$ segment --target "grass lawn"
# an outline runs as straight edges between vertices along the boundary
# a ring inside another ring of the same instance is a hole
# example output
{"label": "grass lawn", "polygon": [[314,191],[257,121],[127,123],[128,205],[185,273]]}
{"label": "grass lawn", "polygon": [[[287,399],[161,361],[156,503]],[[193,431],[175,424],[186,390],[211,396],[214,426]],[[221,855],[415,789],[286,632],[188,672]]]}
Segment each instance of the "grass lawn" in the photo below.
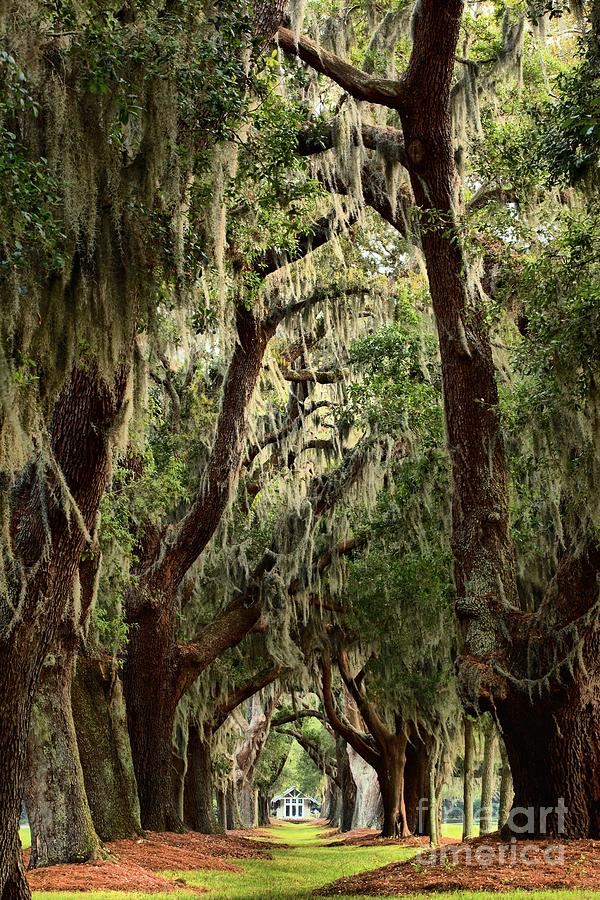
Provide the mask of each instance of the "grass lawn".
{"label": "grass lawn", "polygon": [[[207,900],[297,900],[308,900],[313,890],[343,876],[379,867],[388,863],[410,857],[416,851],[395,846],[348,847],[331,848],[319,846],[319,829],[312,825],[285,824],[272,830],[273,835],[293,846],[289,849],[275,850],[273,860],[232,860],[244,869],[243,873],[216,871],[201,871],[176,873],[191,885],[208,888]],[[466,892],[420,896],[419,900],[600,900],[600,892],[570,891],[519,892],[503,894]],[[198,900],[198,896],[182,890],[176,893],[154,894],[110,892],[84,894],[86,900],[193,900]],[[81,893],[48,893],[34,892],[34,900],[83,900]],[[367,900],[363,898],[339,896],[340,900]]]}
{"label": "grass lawn", "polygon": [[29,826],[21,826],[19,830],[19,834],[21,843],[23,849],[26,849],[30,847],[31,840],[30,837],[30,830]]}
{"label": "grass lawn", "polygon": [[[463,828],[462,823],[444,823],[442,826],[442,835],[445,837],[462,840],[462,830]],[[473,837],[479,836],[479,824],[474,822],[473,831]]]}

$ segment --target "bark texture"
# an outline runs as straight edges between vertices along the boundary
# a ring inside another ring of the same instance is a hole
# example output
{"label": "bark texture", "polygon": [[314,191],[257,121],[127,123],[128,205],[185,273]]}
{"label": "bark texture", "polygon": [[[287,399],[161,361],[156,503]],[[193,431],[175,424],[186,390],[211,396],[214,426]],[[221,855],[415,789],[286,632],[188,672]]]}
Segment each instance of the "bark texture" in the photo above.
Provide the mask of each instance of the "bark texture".
{"label": "bark texture", "polygon": [[210,736],[206,737],[201,733],[197,725],[191,724],[189,728],[187,756],[187,768],[185,777],[184,798],[184,824],[195,831],[207,834],[212,834],[220,831],[213,808],[213,799],[214,795]]}
{"label": "bark texture", "polygon": [[348,751],[347,742],[342,738],[338,737],[336,740],[336,754],[337,776],[340,787],[341,801],[341,808],[339,828],[342,833],[351,831],[355,812],[357,793],[357,787],[352,773]]}
{"label": "bark texture", "polygon": [[27,775],[25,795],[31,832],[31,845],[30,868],[94,859],[98,854],[101,845],[95,831],[86,795],[83,773],[80,762],[71,704],[71,682],[75,666],[76,648],[67,649],[63,644],[59,655],[50,655],[43,670],[34,705],[28,742]]}
{"label": "bark texture", "polygon": [[96,832],[103,842],[135,837],[141,833],[139,802],[127,726],[125,706],[121,682],[113,660],[104,656],[91,657],[79,655],[72,690],[72,701],[79,753],[87,798]]}
{"label": "bark texture", "polygon": [[482,782],[480,816],[480,834],[488,834],[494,830],[493,813],[493,799],[496,780],[495,773],[496,751],[497,736],[495,723],[491,719],[486,725],[484,739],[484,747],[482,771]]}
{"label": "bark texture", "polygon": [[79,574],[80,560],[89,538],[94,534],[99,503],[109,475],[111,463],[111,431],[122,409],[127,373],[121,373],[113,385],[107,386],[91,363],[87,370],[74,370],[55,403],[49,425],[52,452],[78,512],[69,523],[55,471],[33,463],[24,472],[8,498],[11,527],[12,555],[9,595],[0,595],[0,766],[3,773],[0,801],[0,897],[24,897],[29,893],[23,874],[18,831],[31,709],[42,665],[72,600]]}
{"label": "bark texture", "polygon": [[506,750],[503,741],[500,741],[500,751],[502,764],[501,771],[499,798],[499,811],[498,826],[500,830],[506,825],[512,805],[514,793],[512,781],[512,776]]}
{"label": "bark texture", "polygon": [[464,724],[464,769],[463,776],[464,780],[463,803],[463,840],[469,840],[473,835],[474,766],[474,742],[473,723],[470,719],[465,717]]}

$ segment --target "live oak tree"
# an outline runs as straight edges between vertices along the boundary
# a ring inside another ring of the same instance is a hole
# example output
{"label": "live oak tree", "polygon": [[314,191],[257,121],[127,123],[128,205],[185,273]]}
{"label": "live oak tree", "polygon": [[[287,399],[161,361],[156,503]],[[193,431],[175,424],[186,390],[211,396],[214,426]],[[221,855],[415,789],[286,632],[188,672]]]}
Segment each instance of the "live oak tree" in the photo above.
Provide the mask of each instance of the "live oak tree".
{"label": "live oak tree", "polygon": [[[0,478],[3,530],[0,582],[0,764],[7,773],[0,806],[0,892],[8,897],[27,895],[17,837],[30,708],[40,685],[28,750],[34,863],[93,856],[100,836],[114,836],[118,816],[100,816],[82,710],[93,693],[100,712],[87,726],[125,731],[118,659],[127,647],[124,683],[142,816],[139,820],[128,749],[110,764],[131,800],[120,828],[181,826],[171,784],[173,730],[180,700],[210,663],[270,619],[266,639],[272,650],[277,626],[286,624],[285,656],[295,657],[293,620],[332,602],[320,589],[340,587],[350,519],[332,510],[369,467],[373,396],[366,400],[367,441],[350,450],[357,435],[338,401],[346,389],[350,317],[339,296],[373,304],[372,286],[335,273],[335,253],[414,281],[426,273],[439,339],[447,444],[452,470],[452,548],[463,645],[458,683],[469,713],[492,709],[507,747],[519,806],[553,806],[565,796],[568,835],[598,836],[598,786],[595,750],[597,662],[597,503],[598,257],[597,138],[598,4],[583,4],[579,48],[557,34],[557,55],[543,47],[544,32],[553,27],[542,4],[465,12],[458,0],[400,4],[376,27],[353,8],[360,48],[339,28],[331,50],[282,27],[278,42],[292,63],[268,54],[256,61],[281,19],[282,4],[259,5],[254,16],[193,2],[50,4],[41,1],[2,9],[0,126],[2,290],[0,365]],[[151,369],[153,402],[170,406],[170,430],[185,432],[188,397],[196,396],[194,452],[170,455],[167,443],[153,470],[143,433],[159,430],[142,416],[144,370]],[[101,508],[105,539],[113,510],[102,498],[112,477],[112,490],[147,498],[114,531],[125,540],[128,563],[120,574],[98,527]],[[209,556],[207,571],[234,557],[251,530],[260,531],[243,572],[227,563],[228,590],[213,602],[197,563]],[[392,375],[409,394],[419,385],[418,366],[398,366]],[[372,353],[404,341],[407,332],[392,328],[370,344]],[[92,615],[98,579],[114,638]],[[74,695],[77,734],[71,716],[72,676],[81,649]],[[316,272],[310,249],[330,242]],[[422,521],[417,516],[407,525],[418,545]],[[50,764],[58,778],[45,784],[38,774]],[[424,309],[430,302],[425,290],[409,302]],[[283,483],[290,505],[272,499]],[[211,553],[221,538],[230,556]],[[130,441],[115,470],[112,455]],[[369,207],[394,231],[374,224]],[[430,498],[418,477],[413,492]],[[260,409],[249,415],[256,386]],[[404,433],[399,453],[413,451]],[[371,494],[382,479],[366,478]],[[559,66],[573,67],[554,83]],[[305,516],[316,529],[297,528]],[[135,428],[126,426],[136,404]]]}
{"label": "live oak tree", "polygon": [[[571,808],[566,833],[581,836],[597,834],[595,787],[590,798],[583,785],[594,783],[590,758],[565,756],[562,743],[595,728],[595,709],[583,706],[584,667],[594,679],[597,542],[592,532],[582,542],[568,540],[553,571],[545,599],[532,618],[517,579],[516,552],[510,525],[508,464],[500,413],[497,372],[486,315],[485,279],[477,279],[461,233],[460,217],[464,210],[457,159],[461,165],[469,146],[455,146],[450,113],[457,95],[468,96],[468,79],[479,74],[479,63],[459,58],[458,65],[467,67],[467,75],[455,77],[462,3],[440,4],[432,1],[417,4],[412,21],[412,51],[402,77],[379,77],[356,67],[309,39],[280,28],[279,41],[287,54],[297,56],[362,103],[379,105],[399,116],[401,129],[374,133],[361,115],[350,138],[367,149],[391,142],[408,175],[418,215],[420,243],[424,255],[440,347],[446,425],[453,480],[453,548],[457,614],[463,635],[463,650],[459,663],[459,682],[466,704],[495,710],[503,732],[515,782],[516,804],[538,808],[556,805],[559,795],[567,798]],[[504,61],[521,57],[523,22],[503,28]],[[556,676],[572,669],[574,654],[584,663],[561,683]],[[538,762],[541,745],[552,764],[541,769]],[[557,708],[570,724],[566,731],[556,725]],[[548,627],[553,629],[554,639],[548,641]],[[555,815],[549,828],[558,827]],[[327,148],[327,130],[321,146]]]}
{"label": "live oak tree", "polygon": [[[50,5],[42,3],[10,5],[2,10],[3,70],[3,168],[12,173],[14,190],[3,190],[3,257],[2,414],[3,478],[6,494],[2,581],[2,654],[23,665],[19,681],[1,692],[12,700],[2,711],[2,764],[9,773],[1,827],[0,888],[9,895],[28,894],[18,859],[17,825],[29,712],[42,664],[49,650],[58,650],[45,667],[37,717],[38,733],[47,734],[44,719],[61,707],[53,725],[61,726],[63,751],[69,756],[56,803],[82,802],[81,772],[74,763],[74,735],[69,710],[65,710],[79,630],[79,596],[88,611],[93,604],[98,506],[111,469],[111,454],[129,414],[136,332],[150,325],[160,289],[177,281],[181,294],[195,279],[201,252],[185,225],[189,177],[207,165],[207,144],[213,147],[243,110],[247,74],[244,49],[252,44],[251,17],[238,18],[228,40],[197,4],[155,4],[142,10],[131,4]],[[79,807],[47,840],[35,843],[33,860],[90,856],[97,847],[89,815]],[[46,820],[53,798],[30,794],[33,824]],[[230,88],[225,104],[217,85],[225,80]],[[3,677],[15,679],[13,666],[2,665]],[[186,42],[179,40],[181,22],[187,21]],[[199,69],[196,53],[206,61]],[[35,768],[35,748],[29,758]]]}

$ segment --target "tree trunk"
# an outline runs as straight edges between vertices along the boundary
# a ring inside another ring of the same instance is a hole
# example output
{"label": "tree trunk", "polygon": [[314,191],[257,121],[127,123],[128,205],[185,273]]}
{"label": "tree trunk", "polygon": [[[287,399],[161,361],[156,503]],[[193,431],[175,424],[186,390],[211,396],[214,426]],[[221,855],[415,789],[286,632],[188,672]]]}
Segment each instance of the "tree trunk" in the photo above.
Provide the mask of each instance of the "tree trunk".
{"label": "tree trunk", "polygon": [[206,834],[214,834],[220,831],[213,809],[213,780],[210,736],[202,736],[199,727],[190,723],[188,739],[188,747],[187,768],[184,791],[184,823],[194,831]]}
{"label": "tree trunk", "polygon": [[270,823],[270,796],[259,789],[258,796],[258,826],[268,826]]}
{"label": "tree trunk", "polygon": [[429,826],[430,843],[432,847],[437,847],[439,843],[438,818],[438,804],[436,788],[436,767],[434,761],[430,760],[428,779],[428,794]]}
{"label": "tree trunk", "polygon": [[514,795],[511,770],[504,742],[500,740],[500,751],[502,763],[500,787],[498,827],[500,831],[507,823],[512,804]]}
{"label": "tree trunk", "polygon": [[463,840],[469,840],[473,835],[473,792],[474,770],[474,742],[473,723],[471,719],[464,717],[464,736],[465,740],[464,749],[464,788],[463,799],[464,803],[463,820]]}
{"label": "tree trunk", "polygon": [[346,741],[342,738],[338,736],[336,739],[336,751],[337,775],[340,786],[340,793],[341,803],[339,829],[343,833],[351,831],[353,822],[357,793],[357,788],[352,774]]}
{"label": "tree trunk", "polygon": [[383,818],[382,837],[394,838],[410,836],[406,815],[404,800],[404,770],[407,739],[404,734],[391,736],[381,748],[382,761],[377,771],[383,806]]}
{"label": "tree trunk", "polygon": [[168,609],[162,609],[163,615],[157,617],[153,609],[146,610],[132,630],[123,672],[123,684],[126,700],[128,727],[139,798],[142,829],[154,831],[184,831],[183,823],[176,808],[173,787],[173,773],[172,752],[174,727],[178,700],[174,654],[174,623]]}
{"label": "tree trunk", "polygon": [[189,646],[186,672],[177,641],[177,606],[178,590],[189,569],[196,561],[214,534],[230,501],[239,472],[247,427],[248,410],[261,370],[265,350],[279,320],[260,321],[253,312],[240,307],[236,313],[238,338],[228,370],[213,448],[200,492],[188,513],[171,532],[170,539],[165,545],[160,539],[143,548],[140,579],[126,601],[128,622],[133,625],[123,676],[133,757],[139,792],[142,827],[152,830],[181,830],[183,826],[172,798],[171,744],[177,704],[185,692],[220,653],[242,640],[259,616],[243,606],[230,621],[223,620],[219,640],[214,639],[218,628],[213,625]]}
{"label": "tree trunk", "polygon": [[600,682],[591,662],[586,673],[575,671],[572,686],[543,695],[532,705],[527,695],[511,696],[510,720],[506,714],[503,721],[503,736],[506,742],[514,786],[514,807],[534,809],[529,822],[522,814],[514,817],[511,832],[517,836],[542,837],[549,834],[573,838],[600,838],[600,746],[597,739],[600,729]]}
{"label": "tree trunk", "polygon": [[255,828],[258,824],[258,814],[257,791],[252,783],[244,780],[238,784],[237,792],[237,805],[241,827],[246,828]]}
{"label": "tree trunk", "polygon": [[339,788],[335,782],[330,778],[328,783],[323,805],[324,816],[329,826],[334,828],[338,828],[340,824],[341,808],[341,794]]}
{"label": "tree trunk", "polygon": [[14,845],[10,847],[11,835],[7,832],[3,833],[8,837],[3,843],[2,852],[8,860],[12,859],[12,865],[8,864],[2,874],[3,888],[1,896],[2,900],[29,900],[31,895],[24,868],[18,829],[18,825],[12,828]]}
{"label": "tree trunk", "polygon": [[72,690],[72,705],[79,752],[88,802],[96,832],[103,842],[135,837],[141,833],[140,812],[121,682],[115,667],[116,661],[107,656],[92,658],[79,655]]}
{"label": "tree trunk", "polygon": [[493,831],[493,797],[495,785],[496,737],[496,727],[494,722],[491,718],[485,727],[482,778],[480,817],[480,834],[485,835]]}
{"label": "tree trunk", "polygon": [[427,810],[426,800],[428,795],[429,750],[427,744],[416,732],[411,737],[406,749],[406,757],[404,775],[404,794],[408,828],[412,834],[420,836],[430,836],[429,819],[426,814]]}
{"label": "tree trunk", "polygon": [[224,833],[227,829],[227,806],[226,793],[221,786],[216,791],[217,801],[217,818],[219,829]]}
{"label": "tree trunk", "polygon": [[33,709],[27,749],[26,803],[31,831],[30,868],[74,862],[83,862],[97,857],[100,847],[100,841],[95,831],[87,799],[77,743],[71,703],[71,684],[76,661],[76,647],[61,643],[56,653],[50,656],[43,670]]}
{"label": "tree trunk", "polygon": [[[20,659],[5,660],[0,652],[0,662],[5,668],[0,668],[0,683],[4,687],[0,697],[0,759],[3,774],[0,782],[0,900],[27,900],[31,896],[25,875],[19,836],[19,822],[21,813],[22,783],[30,711],[28,705],[31,692],[28,688],[29,678],[24,678]],[[4,692],[10,684],[10,693]]]}
{"label": "tree trunk", "polygon": [[237,807],[235,786],[234,785],[233,780],[231,780],[228,786],[225,799],[226,799],[226,827],[227,831],[233,830],[238,826],[237,817]]}
{"label": "tree trunk", "polygon": [[[463,645],[457,668],[459,689],[468,705],[493,702],[504,735],[513,776],[516,806],[535,809],[527,836],[535,836],[564,831],[569,838],[600,837],[600,750],[594,738],[600,722],[600,706],[594,701],[600,680],[597,630],[585,624],[577,638],[588,671],[569,674],[567,686],[554,677],[543,693],[543,682],[560,658],[578,649],[553,644],[552,636],[559,636],[589,613],[597,599],[598,552],[597,543],[578,562],[583,573],[559,571],[534,622],[520,610],[516,576],[515,552],[510,525],[507,463],[500,419],[495,367],[482,294],[475,282],[467,277],[469,263],[463,254],[456,216],[457,183],[448,103],[462,10],[462,0],[448,0],[442,12],[437,2],[421,0],[415,22],[413,53],[404,82],[406,93],[400,112],[411,183],[417,207],[421,210],[421,236],[440,347],[446,428],[453,475],[453,549],[457,616],[461,625]],[[535,649],[542,663],[535,665],[542,689],[534,699],[530,691]],[[501,674],[502,670],[523,681],[519,686]],[[568,810],[564,823],[559,809],[562,797]],[[586,585],[585,568],[591,578]]]}
{"label": "tree trunk", "polygon": [[[0,899],[27,897],[29,892],[23,873],[18,832],[31,710],[40,670],[71,601],[88,535],[94,535],[99,503],[107,482],[111,465],[110,431],[122,410],[127,374],[123,369],[111,388],[100,377],[91,362],[85,371],[74,370],[55,404],[49,426],[52,452],[82,520],[68,523],[62,498],[65,492],[57,485],[54,471],[31,462],[8,496],[9,513],[14,526],[12,552],[16,564],[13,568],[13,599],[0,593],[0,620],[4,624],[0,635],[0,770],[2,774],[0,792]],[[13,619],[16,597],[20,597],[18,618]],[[45,508],[45,518],[39,514]]]}

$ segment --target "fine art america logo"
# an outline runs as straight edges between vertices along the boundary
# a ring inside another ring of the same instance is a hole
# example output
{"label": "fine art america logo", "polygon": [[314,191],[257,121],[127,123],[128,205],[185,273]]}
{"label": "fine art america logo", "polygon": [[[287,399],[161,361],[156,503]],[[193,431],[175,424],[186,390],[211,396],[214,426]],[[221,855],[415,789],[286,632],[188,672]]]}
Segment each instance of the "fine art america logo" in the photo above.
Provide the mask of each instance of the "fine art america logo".
{"label": "fine art america logo", "polygon": [[[438,849],[420,853],[416,859],[422,865],[468,865],[485,867],[499,864],[511,866],[518,865],[533,866],[539,864],[540,855],[548,865],[561,865],[564,861],[564,845],[556,842],[541,845],[530,841],[518,840],[516,836],[522,837],[529,835],[541,838],[549,831],[548,823],[552,822],[552,835],[563,835],[565,831],[565,818],[568,810],[564,802],[564,798],[559,798],[556,807],[515,807],[511,810],[506,825],[506,830],[511,835],[510,840],[496,843],[452,844],[445,845]],[[421,798],[418,805],[419,832],[423,833],[426,829],[428,802],[427,798]]]}

